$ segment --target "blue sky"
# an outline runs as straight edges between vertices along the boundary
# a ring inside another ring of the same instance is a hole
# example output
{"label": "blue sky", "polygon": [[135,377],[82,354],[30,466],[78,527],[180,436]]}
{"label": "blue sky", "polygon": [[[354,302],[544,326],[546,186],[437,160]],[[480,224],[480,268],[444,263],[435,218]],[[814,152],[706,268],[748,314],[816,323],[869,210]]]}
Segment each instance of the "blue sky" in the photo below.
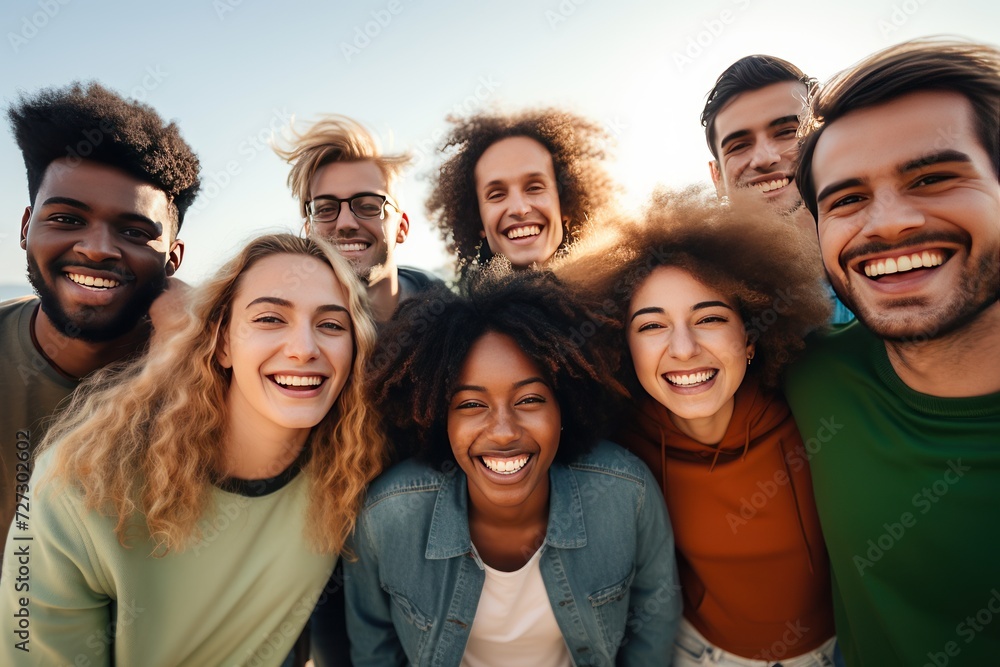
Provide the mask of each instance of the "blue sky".
{"label": "blue sky", "polygon": [[[386,149],[413,151],[417,164],[407,173],[400,196],[411,218],[411,235],[399,251],[399,262],[436,270],[451,264],[435,231],[429,227],[423,205],[439,139],[447,132],[446,115],[553,105],[566,107],[604,123],[616,141],[612,171],[625,186],[624,205],[637,206],[657,183],[676,185],[708,181],[707,150],[697,116],[716,76],[734,60],[751,53],[769,53],[792,61],[822,80],[873,51],[905,39],[943,33],[1000,43],[1000,5],[984,0],[853,0],[791,3],[774,0],[706,0],[687,4],[633,0],[511,0],[503,2],[440,2],[432,0],[366,0],[355,2],[232,0],[182,0],[170,3],[66,0],[8,0],[0,6],[0,103],[6,109],[22,91],[92,79],[152,104],[165,118],[174,119],[203,162],[203,193],[184,223],[186,254],[178,276],[196,284],[249,238],[265,231],[300,229],[296,206],[286,187],[287,166],[266,146],[269,136],[279,137],[293,116],[300,125],[322,113],[343,113],[361,120],[379,135]],[[17,230],[28,197],[23,163],[5,122],[0,137],[0,274],[0,284],[26,284]]]}

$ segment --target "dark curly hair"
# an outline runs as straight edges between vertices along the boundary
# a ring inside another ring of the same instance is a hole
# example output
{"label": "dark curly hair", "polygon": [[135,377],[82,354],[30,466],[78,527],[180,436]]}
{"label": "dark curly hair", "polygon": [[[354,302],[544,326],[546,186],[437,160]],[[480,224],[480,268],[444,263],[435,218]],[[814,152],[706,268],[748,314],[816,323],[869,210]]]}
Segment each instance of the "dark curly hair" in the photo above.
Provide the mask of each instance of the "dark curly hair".
{"label": "dark curly hair", "polygon": [[450,155],[441,166],[427,204],[428,212],[450,251],[457,256],[456,265],[460,277],[465,278],[473,265],[490,260],[492,254],[480,235],[483,225],[480,215],[474,173],[476,164],[487,149],[500,140],[512,137],[528,137],[544,145],[552,157],[562,216],[566,220],[562,247],[568,246],[578,235],[585,222],[608,204],[614,192],[613,183],[601,164],[609,137],[602,126],[574,114],[554,109],[526,110],[514,115],[484,113],[463,119],[448,119],[455,125],[440,149]]}
{"label": "dark curly hair", "polygon": [[[632,295],[657,267],[681,267],[707,286],[731,298],[739,312],[751,343],[756,345],[754,360],[747,373],[758,375],[762,384],[773,389],[778,383],[781,369],[804,347],[804,335],[828,323],[832,307],[815,238],[805,229],[772,210],[766,203],[749,196],[735,199],[731,207],[721,207],[714,196],[699,187],[679,192],[657,191],[642,220],[608,220],[601,235],[591,237],[552,268],[565,281],[617,305],[616,315],[624,329]],[[623,382],[632,392],[641,391],[628,350],[620,338],[615,344],[625,352],[620,373]]]}
{"label": "dark curly hair", "polygon": [[165,192],[172,205],[171,212],[176,215],[176,226],[179,231],[186,211],[194,200],[200,187],[198,158],[181,136],[175,123],[166,124],[152,107],[137,101],[128,101],[96,82],[83,85],[77,82],[66,87],[44,89],[29,97],[22,93],[18,103],[10,107],[8,114],[15,139],[22,153],[26,168],[30,199],[32,206],[47,168],[55,160],[62,158],[73,160],[87,159],[111,165]]}
{"label": "dark curly hair", "polygon": [[400,456],[413,454],[436,466],[454,458],[447,434],[447,418],[455,384],[471,346],[487,332],[509,336],[540,370],[556,396],[562,414],[562,434],[556,460],[570,461],[596,444],[620,406],[620,388],[614,376],[618,356],[599,353],[610,346],[597,342],[605,338],[617,339],[618,323],[603,313],[603,306],[575,293],[550,273],[537,271],[501,272],[491,268],[475,277],[462,297],[439,286],[405,302],[381,332],[366,383],[383,417],[386,429]]}

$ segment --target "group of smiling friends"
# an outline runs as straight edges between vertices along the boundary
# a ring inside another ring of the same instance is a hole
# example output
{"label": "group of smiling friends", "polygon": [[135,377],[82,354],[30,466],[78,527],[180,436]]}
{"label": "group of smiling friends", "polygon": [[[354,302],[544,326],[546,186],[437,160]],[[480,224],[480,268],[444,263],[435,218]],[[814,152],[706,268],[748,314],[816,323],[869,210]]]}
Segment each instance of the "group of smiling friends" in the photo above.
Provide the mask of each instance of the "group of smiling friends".
{"label": "group of smiling friends", "polygon": [[395,192],[407,155],[385,155],[363,126],[344,116],[326,116],[274,148],[291,166],[288,183],[300,206],[304,233],[256,237],[204,283],[188,290],[172,277],[184,254],[178,232],[199,188],[198,160],[172,123],[94,83],[23,96],[8,113],[28,170],[29,198],[20,233],[35,296],[0,304],[0,393],[4,400],[0,504],[8,530],[0,582],[3,664],[20,665],[347,665],[660,665],[909,667],[1000,664],[1000,536],[990,526],[1000,478],[1000,50],[987,44],[931,39],[889,46],[820,84],[786,61],[761,54],[740,59],[719,76],[702,113],[715,189],[657,190],[640,214],[620,214],[604,163],[607,138],[597,123],[553,108],[453,119],[426,207],[457,263],[455,284],[395,261],[411,223]]}

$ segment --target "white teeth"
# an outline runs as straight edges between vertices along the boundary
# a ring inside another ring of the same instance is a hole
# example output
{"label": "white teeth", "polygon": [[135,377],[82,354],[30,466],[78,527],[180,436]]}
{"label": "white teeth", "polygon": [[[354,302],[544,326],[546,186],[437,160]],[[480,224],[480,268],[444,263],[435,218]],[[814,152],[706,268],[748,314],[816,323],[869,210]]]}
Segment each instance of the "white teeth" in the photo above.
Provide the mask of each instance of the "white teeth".
{"label": "white teeth", "polygon": [[778,180],[773,180],[768,182],[756,183],[752,186],[765,193],[788,185],[790,180],[787,178],[783,178]]}
{"label": "white teeth", "polygon": [[665,374],[664,377],[671,384],[679,386],[691,386],[705,382],[713,378],[716,374],[718,370],[710,370],[687,374]]}
{"label": "white teeth", "polygon": [[541,226],[537,225],[531,225],[523,227],[515,228],[507,231],[506,234],[508,238],[513,239],[537,235],[541,233]]}
{"label": "white teeth", "polygon": [[906,272],[914,269],[935,267],[943,264],[944,258],[942,253],[934,251],[924,251],[920,253],[914,253],[894,258],[889,258],[882,260],[873,260],[864,264],[863,269],[867,276],[872,277],[889,274]]}
{"label": "white teeth", "polygon": [[304,376],[282,375],[275,375],[274,378],[278,384],[286,386],[317,386],[321,384],[324,379],[320,376]]}
{"label": "white teeth", "polygon": [[512,458],[490,457],[484,456],[480,457],[486,467],[495,473],[504,474],[512,474],[517,472],[525,466],[530,457],[527,454]]}
{"label": "white teeth", "polygon": [[362,243],[350,243],[348,244],[337,244],[337,249],[342,252],[348,252],[361,251],[365,250],[367,246]]}
{"label": "white teeth", "polygon": [[81,285],[89,287],[106,288],[112,288],[121,285],[118,281],[79,274],[71,273],[65,274],[74,282]]}

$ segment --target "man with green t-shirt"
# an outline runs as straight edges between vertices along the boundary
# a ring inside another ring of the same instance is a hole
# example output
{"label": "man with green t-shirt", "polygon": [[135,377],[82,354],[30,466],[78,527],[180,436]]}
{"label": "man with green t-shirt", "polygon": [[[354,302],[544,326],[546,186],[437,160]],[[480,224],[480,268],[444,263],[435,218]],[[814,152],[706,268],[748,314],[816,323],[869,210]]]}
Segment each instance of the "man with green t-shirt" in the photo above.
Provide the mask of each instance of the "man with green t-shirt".
{"label": "man with green t-shirt", "polygon": [[824,85],[812,101],[796,178],[805,203],[816,220],[823,262],[838,295],[857,316],[858,322],[812,341],[803,360],[789,374],[785,390],[810,455],[817,505],[831,558],[837,635],[850,667],[986,666],[1000,664],[1000,538],[996,518],[1000,489],[1000,66],[1000,49],[983,44],[931,40],[904,43],[874,54]]}
{"label": "man with green t-shirt", "polygon": [[7,114],[26,165],[29,201],[20,224],[20,242],[27,255],[28,278],[38,296],[0,304],[0,512],[0,556],[12,519],[15,532],[28,529],[33,491],[29,486],[31,456],[56,408],[88,374],[143,349],[152,331],[147,313],[181,262],[183,242],[176,238],[185,213],[199,189],[199,161],[173,124],[166,124],[149,105],[124,99],[97,84],[44,90],[13,105]]}

